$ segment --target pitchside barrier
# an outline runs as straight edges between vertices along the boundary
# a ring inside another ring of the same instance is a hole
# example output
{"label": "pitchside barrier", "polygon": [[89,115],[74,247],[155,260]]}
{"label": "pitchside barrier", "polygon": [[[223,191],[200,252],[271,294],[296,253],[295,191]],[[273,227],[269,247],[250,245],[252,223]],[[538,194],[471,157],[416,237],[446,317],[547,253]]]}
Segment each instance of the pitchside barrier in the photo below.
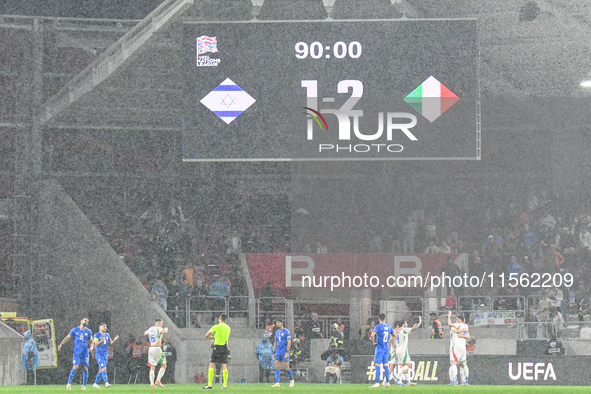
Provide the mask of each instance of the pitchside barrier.
{"label": "pitchside barrier", "polygon": [[[591,362],[591,357],[583,356],[532,356],[528,357],[520,356],[468,356],[467,360],[469,367],[469,384],[474,385],[576,385],[584,386],[589,384],[589,376],[585,367]],[[419,384],[434,384],[447,385],[449,381],[449,356],[417,356],[412,360],[411,378]],[[372,356],[364,355],[362,356],[351,356],[352,383],[375,384],[375,369]]]}

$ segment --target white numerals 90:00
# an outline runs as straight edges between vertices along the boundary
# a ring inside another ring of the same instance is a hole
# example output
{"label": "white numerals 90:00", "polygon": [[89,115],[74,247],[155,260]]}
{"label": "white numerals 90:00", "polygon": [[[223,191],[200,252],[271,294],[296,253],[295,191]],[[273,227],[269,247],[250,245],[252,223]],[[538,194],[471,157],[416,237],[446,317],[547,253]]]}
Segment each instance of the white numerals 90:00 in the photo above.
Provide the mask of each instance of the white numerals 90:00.
{"label": "white numerals 90:00", "polygon": [[[338,59],[344,58],[348,55],[351,58],[355,59],[360,57],[362,52],[362,48],[360,43],[356,41],[351,42],[348,46],[345,42],[339,41],[332,46],[333,52],[333,56]],[[295,44],[296,58],[301,59],[305,59],[309,56],[314,59],[322,58],[324,53],[324,46],[319,42],[314,42],[309,45],[304,42],[299,42]],[[326,57],[329,57],[328,53]]]}

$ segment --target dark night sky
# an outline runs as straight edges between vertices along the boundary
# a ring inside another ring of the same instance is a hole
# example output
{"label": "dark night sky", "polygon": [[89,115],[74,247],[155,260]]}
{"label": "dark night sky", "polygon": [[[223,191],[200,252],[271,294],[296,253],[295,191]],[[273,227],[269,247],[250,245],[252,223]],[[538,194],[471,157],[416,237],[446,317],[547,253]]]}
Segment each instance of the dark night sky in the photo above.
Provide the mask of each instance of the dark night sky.
{"label": "dark night sky", "polygon": [[165,0],[19,0],[0,0],[0,14],[9,15],[47,16],[64,17],[99,18],[126,19],[142,19]]}

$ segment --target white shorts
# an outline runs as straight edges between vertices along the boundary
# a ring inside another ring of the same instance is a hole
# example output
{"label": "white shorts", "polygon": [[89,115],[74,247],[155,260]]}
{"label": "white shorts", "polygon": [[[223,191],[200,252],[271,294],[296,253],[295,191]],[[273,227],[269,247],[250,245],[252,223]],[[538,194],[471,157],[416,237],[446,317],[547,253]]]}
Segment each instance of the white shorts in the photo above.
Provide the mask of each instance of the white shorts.
{"label": "white shorts", "polygon": [[451,352],[450,353],[450,361],[458,363],[465,362],[466,362],[466,347],[464,346],[454,346]]}
{"label": "white shorts", "polygon": [[392,353],[389,361],[388,364],[393,365],[399,364],[398,363],[398,358],[396,354],[397,353]]}
{"label": "white shorts", "polygon": [[398,348],[396,354],[397,363],[400,364],[406,364],[411,363],[411,359],[407,349],[402,349],[398,350]]}
{"label": "white shorts", "polygon": [[150,346],[148,352],[148,365],[151,366],[155,366],[159,364],[166,364],[166,357],[165,357],[161,348],[156,346]]}

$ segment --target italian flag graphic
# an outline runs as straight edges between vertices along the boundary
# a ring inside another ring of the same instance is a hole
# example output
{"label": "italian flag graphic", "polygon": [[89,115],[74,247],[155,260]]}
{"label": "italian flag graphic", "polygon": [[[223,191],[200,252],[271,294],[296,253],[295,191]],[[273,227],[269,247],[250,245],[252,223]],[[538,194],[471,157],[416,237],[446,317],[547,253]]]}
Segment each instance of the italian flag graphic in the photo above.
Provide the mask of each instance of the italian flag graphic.
{"label": "italian flag graphic", "polygon": [[431,76],[409,94],[405,97],[404,101],[411,105],[414,109],[420,113],[428,120],[432,122],[444,113],[456,103],[460,99],[454,93],[432,76]]}

